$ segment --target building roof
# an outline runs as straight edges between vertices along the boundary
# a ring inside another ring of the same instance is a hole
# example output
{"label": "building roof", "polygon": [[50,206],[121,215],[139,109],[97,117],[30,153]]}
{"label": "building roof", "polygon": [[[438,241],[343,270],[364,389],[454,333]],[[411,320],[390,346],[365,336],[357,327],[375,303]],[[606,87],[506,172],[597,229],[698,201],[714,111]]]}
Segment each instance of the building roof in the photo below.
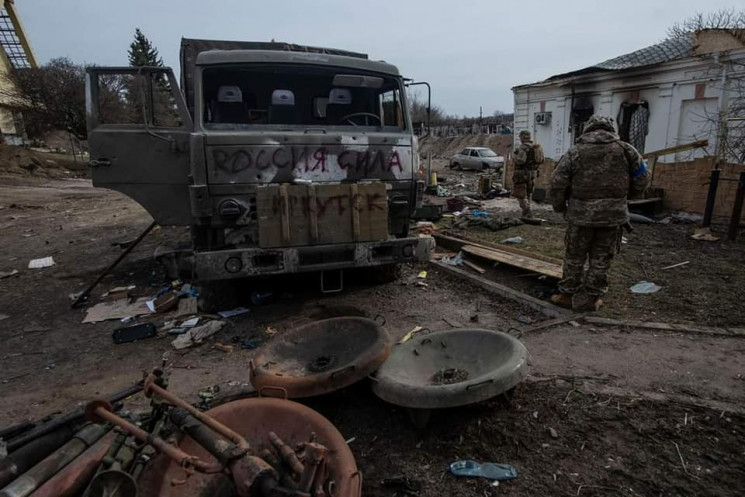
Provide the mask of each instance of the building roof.
{"label": "building roof", "polygon": [[[710,29],[691,33],[675,38],[668,39],[656,44],[622,55],[604,61],[578,70],[552,76],[541,82],[533,83],[533,85],[545,84],[557,80],[580,75],[598,72],[620,71],[641,68],[688,58],[716,51],[745,47],[745,30],[732,30]],[[519,86],[532,86],[528,84]]]}

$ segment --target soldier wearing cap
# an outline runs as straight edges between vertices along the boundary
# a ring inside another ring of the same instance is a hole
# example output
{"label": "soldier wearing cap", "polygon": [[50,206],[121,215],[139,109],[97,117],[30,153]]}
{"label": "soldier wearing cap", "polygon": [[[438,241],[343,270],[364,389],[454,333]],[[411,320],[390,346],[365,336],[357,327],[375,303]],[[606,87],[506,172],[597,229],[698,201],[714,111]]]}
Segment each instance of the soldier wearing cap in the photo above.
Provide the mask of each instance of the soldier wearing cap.
{"label": "soldier wearing cap", "polygon": [[512,179],[513,183],[513,188],[512,195],[517,199],[521,209],[523,218],[532,219],[532,214],[530,200],[533,191],[536,172],[544,160],[543,152],[541,146],[532,142],[530,130],[522,130],[519,134],[520,144],[515,151],[513,160],[514,170]]}
{"label": "soldier wearing cap", "polygon": [[[578,310],[597,310],[602,304],[602,297],[608,290],[608,273],[611,261],[620,246],[622,226],[628,222],[627,197],[641,195],[649,185],[651,177],[646,162],[633,146],[620,140],[611,117],[593,116],[587,122],[582,135],[560,160],[553,174],[551,182],[551,199],[554,211],[563,213],[568,224],[565,237],[565,254],[562,279],[559,283],[559,293],[551,298],[553,303]],[[585,262],[589,259],[589,268],[584,275]]]}

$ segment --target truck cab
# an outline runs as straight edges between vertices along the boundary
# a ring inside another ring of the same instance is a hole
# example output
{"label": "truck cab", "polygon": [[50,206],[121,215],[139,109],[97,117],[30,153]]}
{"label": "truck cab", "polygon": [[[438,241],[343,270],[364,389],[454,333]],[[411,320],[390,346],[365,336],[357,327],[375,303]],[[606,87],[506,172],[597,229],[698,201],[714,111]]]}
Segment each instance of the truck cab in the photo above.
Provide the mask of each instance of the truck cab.
{"label": "truck cab", "polygon": [[89,68],[87,75],[87,108],[93,185],[121,191],[141,204],[160,225],[190,226],[197,279],[204,281],[310,271],[326,271],[357,267],[386,266],[428,259],[433,243],[430,237],[409,236],[409,218],[421,200],[424,184],[419,179],[419,158],[407,107],[404,80],[394,65],[367,59],[363,54],[273,43],[182,40],[181,89],[170,68]]}

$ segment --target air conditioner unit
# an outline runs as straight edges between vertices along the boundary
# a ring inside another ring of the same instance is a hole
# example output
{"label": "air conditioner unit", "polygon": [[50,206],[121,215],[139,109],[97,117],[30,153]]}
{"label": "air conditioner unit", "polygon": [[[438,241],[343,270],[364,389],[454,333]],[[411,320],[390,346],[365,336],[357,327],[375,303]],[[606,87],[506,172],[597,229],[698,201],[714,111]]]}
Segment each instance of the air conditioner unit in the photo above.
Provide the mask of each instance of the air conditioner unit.
{"label": "air conditioner unit", "polygon": [[550,123],[551,119],[551,112],[540,112],[535,114],[535,123],[539,125],[546,125]]}

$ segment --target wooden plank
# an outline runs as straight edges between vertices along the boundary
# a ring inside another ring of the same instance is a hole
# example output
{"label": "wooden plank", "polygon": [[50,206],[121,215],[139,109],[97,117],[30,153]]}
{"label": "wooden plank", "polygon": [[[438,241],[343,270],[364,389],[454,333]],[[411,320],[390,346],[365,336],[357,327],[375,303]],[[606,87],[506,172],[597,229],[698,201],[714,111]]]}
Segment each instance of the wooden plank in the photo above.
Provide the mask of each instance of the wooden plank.
{"label": "wooden plank", "polygon": [[482,274],[486,273],[486,270],[484,269],[472,262],[464,259],[463,262],[466,266],[472,269],[480,274]]}
{"label": "wooden plank", "polygon": [[535,259],[495,249],[489,249],[465,244],[462,248],[463,252],[490,260],[506,264],[524,269],[555,278],[561,279],[562,275],[562,267],[558,265]]}
{"label": "wooden plank", "polygon": [[563,260],[511,246],[492,243],[471,237],[461,235],[453,236],[447,231],[442,234],[435,234],[433,235],[437,242],[438,246],[443,246],[451,250],[459,250],[464,245],[470,245],[490,249],[496,249],[504,252],[508,252],[559,265],[563,265]]}
{"label": "wooden plank", "polygon": [[461,277],[468,280],[486,291],[493,293],[527,306],[547,316],[554,318],[567,317],[571,312],[554,305],[508,287],[450,265],[441,262],[433,261],[429,263],[451,274]]}
{"label": "wooden plank", "polygon": [[675,153],[689,150],[697,148],[702,148],[708,146],[708,140],[701,140],[693,142],[679,145],[660,150],[654,151],[644,154],[644,157],[655,157],[655,158]]}
{"label": "wooden plank", "polygon": [[716,328],[682,324],[653,322],[630,320],[621,320],[591,316],[585,316],[584,321],[591,324],[628,327],[664,331],[672,331],[712,335],[732,336],[739,337],[745,337],[745,329],[741,328]]}

